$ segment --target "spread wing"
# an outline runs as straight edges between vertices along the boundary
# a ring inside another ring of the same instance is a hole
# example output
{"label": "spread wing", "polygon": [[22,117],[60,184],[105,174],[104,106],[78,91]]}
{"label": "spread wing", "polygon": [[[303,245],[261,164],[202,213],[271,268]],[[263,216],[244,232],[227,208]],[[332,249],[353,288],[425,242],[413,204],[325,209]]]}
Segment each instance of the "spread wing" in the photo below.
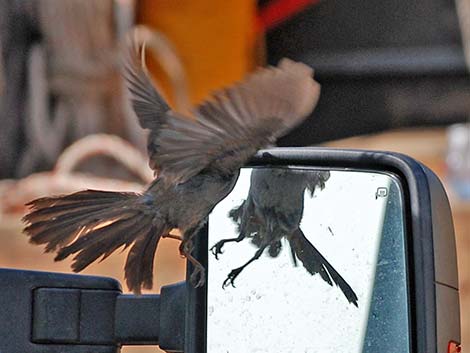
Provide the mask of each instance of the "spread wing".
{"label": "spread wing", "polygon": [[243,82],[215,93],[211,99],[198,106],[194,111],[195,120],[188,120],[170,112],[165,126],[161,128],[158,141],[159,149],[154,161],[160,168],[160,177],[171,183],[180,183],[184,182],[204,169],[209,168],[224,173],[231,173],[242,166],[248,159],[260,149],[267,146],[304,120],[313,110],[318,100],[320,87],[312,78],[312,70],[306,65],[283,59],[277,67],[260,69],[246,78]]}
{"label": "spread wing", "polygon": [[149,164],[152,169],[158,170],[155,160],[155,156],[158,152],[158,144],[159,134],[162,127],[168,119],[167,114],[171,109],[165,100],[158,92],[155,85],[150,78],[146,69],[144,60],[145,50],[145,45],[141,46],[137,44],[136,38],[128,42],[124,68],[124,76],[131,98],[131,103],[140,124],[142,128],[150,130],[147,146],[150,160]]}

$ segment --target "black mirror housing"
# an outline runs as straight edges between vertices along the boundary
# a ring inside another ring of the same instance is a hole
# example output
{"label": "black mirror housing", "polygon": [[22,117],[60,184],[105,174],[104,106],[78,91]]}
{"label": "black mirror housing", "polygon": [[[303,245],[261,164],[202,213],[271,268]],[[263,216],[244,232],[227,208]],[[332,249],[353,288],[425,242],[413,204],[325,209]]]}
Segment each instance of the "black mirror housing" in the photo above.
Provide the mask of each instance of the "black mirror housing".
{"label": "black mirror housing", "polygon": [[[398,153],[318,148],[276,148],[261,151],[252,159],[248,167],[307,166],[330,169],[342,169],[376,171],[392,173],[399,179],[405,191],[406,249],[406,257],[409,282],[409,296],[411,340],[410,352],[423,353],[446,352],[449,344],[460,342],[460,319],[457,266],[454,231],[449,203],[443,187],[436,175],[424,165],[407,156]],[[201,329],[206,328],[207,287],[196,289],[191,288],[188,293],[187,327],[185,347],[185,352],[206,353],[206,333]],[[208,254],[207,227],[201,231],[195,251],[199,261],[207,265]]]}

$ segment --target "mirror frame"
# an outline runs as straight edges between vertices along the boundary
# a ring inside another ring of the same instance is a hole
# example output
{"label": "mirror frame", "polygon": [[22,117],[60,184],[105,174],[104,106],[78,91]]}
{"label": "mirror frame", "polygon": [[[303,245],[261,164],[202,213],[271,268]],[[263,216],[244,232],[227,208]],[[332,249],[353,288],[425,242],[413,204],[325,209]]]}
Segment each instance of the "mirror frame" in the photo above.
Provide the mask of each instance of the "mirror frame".
{"label": "mirror frame", "polygon": [[[446,352],[451,342],[460,343],[460,310],[459,305],[457,263],[454,231],[449,202],[443,187],[437,176],[428,168],[410,157],[399,153],[358,150],[349,150],[309,147],[301,148],[273,148],[260,151],[246,166],[251,167],[301,166],[327,168],[339,170],[355,170],[390,173],[395,175],[400,182],[403,190],[405,222],[405,247],[407,266],[410,318],[409,316],[411,352],[418,353],[437,353]],[[196,289],[189,285],[187,298],[184,353],[206,353],[207,305],[207,285]],[[202,228],[195,244],[194,255],[208,271],[208,229],[207,225]],[[192,267],[188,264],[187,273],[191,273]]]}

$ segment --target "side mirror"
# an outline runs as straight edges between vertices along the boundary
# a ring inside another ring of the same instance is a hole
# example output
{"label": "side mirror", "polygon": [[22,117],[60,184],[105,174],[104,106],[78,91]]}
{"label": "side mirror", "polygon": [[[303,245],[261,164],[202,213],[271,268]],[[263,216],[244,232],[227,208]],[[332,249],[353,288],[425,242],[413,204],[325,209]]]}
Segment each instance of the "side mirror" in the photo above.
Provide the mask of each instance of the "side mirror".
{"label": "side mirror", "polygon": [[[162,288],[160,295],[122,295],[119,282],[107,278],[17,270],[0,269],[0,352],[16,353],[31,352],[118,352],[122,345],[155,344],[170,352],[200,353],[239,352],[324,352],[333,349],[340,352],[459,353],[460,331],[459,296],[454,233],[449,203],[441,183],[429,169],[409,157],[393,153],[312,148],[277,148],[261,151],[242,171],[234,189],[213,211],[198,237],[193,255],[208,269],[206,286],[197,288],[181,283]],[[188,275],[193,271],[188,264]]]}
{"label": "side mirror", "polygon": [[454,232],[449,204],[443,187],[432,171],[409,157],[393,153],[305,148],[281,148],[261,151],[242,172],[232,193],[216,206],[209,218],[208,225],[199,238],[196,250],[199,261],[208,264],[208,283],[203,289],[190,289],[188,305],[186,352],[247,352],[268,353],[280,351],[323,352],[333,349],[342,352],[371,352],[424,353],[457,352],[460,339],[460,322],[458,284]]}

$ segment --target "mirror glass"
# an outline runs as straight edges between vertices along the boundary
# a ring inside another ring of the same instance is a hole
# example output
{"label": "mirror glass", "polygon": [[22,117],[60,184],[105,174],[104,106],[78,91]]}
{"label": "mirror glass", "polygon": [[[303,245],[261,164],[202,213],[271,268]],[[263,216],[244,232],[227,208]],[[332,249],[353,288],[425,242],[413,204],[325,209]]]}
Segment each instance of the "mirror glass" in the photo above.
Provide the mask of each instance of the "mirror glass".
{"label": "mirror glass", "polygon": [[293,167],[260,168],[243,168],[232,193],[215,208],[209,218],[209,250],[207,321],[207,352],[212,353],[345,352],[410,352],[409,324],[405,246],[405,230],[402,192],[399,180],[390,174],[364,171],[327,170]]}

